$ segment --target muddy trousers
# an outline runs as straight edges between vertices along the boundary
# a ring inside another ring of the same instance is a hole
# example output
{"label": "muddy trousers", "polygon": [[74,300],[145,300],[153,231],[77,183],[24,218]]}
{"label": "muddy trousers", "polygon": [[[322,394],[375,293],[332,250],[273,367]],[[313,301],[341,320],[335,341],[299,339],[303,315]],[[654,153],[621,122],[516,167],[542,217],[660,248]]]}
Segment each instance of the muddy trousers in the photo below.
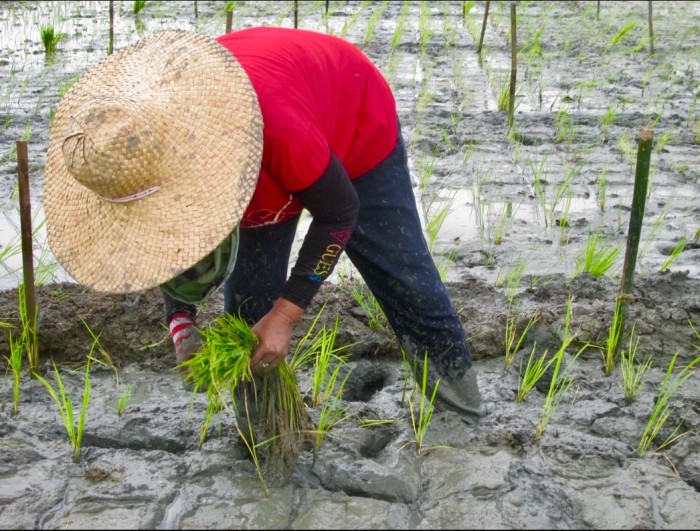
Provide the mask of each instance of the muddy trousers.
{"label": "muddy trousers", "polygon": [[[422,359],[425,352],[441,378],[454,381],[461,379],[472,365],[472,357],[458,316],[452,305],[429,251],[422,229],[411,182],[404,143],[400,138],[397,147],[383,162],[353,182],[360,201],[358,222],[346,249],[346,253],[381,306],[392,328],[404,349]],[[252,324],[267,313],[280,293],[287,279],[290,254],[299,217],[280,223],[252,228],[241,228],[239,232],[239,246],[234,270],[224,285],[225,312],[239,314]]]}

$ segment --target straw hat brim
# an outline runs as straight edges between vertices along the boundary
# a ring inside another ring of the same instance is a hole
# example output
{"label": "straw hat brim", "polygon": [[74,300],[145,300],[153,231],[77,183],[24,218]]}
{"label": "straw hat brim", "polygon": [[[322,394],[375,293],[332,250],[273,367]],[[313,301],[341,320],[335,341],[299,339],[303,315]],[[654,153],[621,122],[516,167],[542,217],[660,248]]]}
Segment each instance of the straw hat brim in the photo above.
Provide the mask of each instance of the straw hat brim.
{"label": "straw hat brim", "polygon": [[[49,140],[43,196],[49,245],[57,260],[76,281],[99,291],[128,293],[158,286],[191,267],[212,251],[239,223],[252,195],[260,168],[262,149],[262,119],[256,95],[246,73],[230,52],[213,39],[193,32],[165,30],[116,52],[94,67],[74,84],[62,99],[57,109]],[[107,201],[75,179],[66,166],[62,146],[71,117],[88,101],[116,95],[131,102],[146,121],[162,133],[162,158],[159,168],[158,191],[140,199],[121,203]]]}

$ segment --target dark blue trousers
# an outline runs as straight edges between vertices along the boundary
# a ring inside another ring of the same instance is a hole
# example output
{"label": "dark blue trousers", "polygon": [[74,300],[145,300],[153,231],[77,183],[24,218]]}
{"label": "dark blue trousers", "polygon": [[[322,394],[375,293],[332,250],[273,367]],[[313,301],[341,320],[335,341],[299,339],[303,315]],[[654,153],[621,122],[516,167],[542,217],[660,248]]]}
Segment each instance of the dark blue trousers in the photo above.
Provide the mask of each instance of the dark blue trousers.
{"label": "dark blue trousers", "polygon": [[[472,364],[472,357],[458,316],[452,305],[429,250],[422,230],[408,167],[405,146],[399,132],[399,142],[394,151],[380,164],[353,182],[360,200],[359,219],[345,252],[381,306],[395,334],[407,352],[422,358],[427,350],[431,363],[442,377],[452,380],[460,379]],[[299,217],[281,223],[239,230],[239,245],[235,267],[224,288],[226,312],[240,315],[253,324],[269,311],[286,282],[290,255]]]}

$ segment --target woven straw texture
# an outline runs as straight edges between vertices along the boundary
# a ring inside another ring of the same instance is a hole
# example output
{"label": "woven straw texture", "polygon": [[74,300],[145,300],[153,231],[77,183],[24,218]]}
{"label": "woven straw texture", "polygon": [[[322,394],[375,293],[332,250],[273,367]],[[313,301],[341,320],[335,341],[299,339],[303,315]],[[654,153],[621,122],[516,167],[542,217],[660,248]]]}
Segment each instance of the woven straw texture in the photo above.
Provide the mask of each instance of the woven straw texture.
{"label": "woven straw texture", "polygon": [[[98,291],[129,293],[157,286],[188,269],[213,250],[237,226],[252,195],[259,171],[262,151],[262,119],[257,99],[246,73],[232,55],[214,39],[193,32],[165,30],[118,51],[89,70],[62,98],[56,113],[48,145],[44,189],[44,202],[49,246],[58,261],[75,280]],[[128,197],[151,191],[145,196],[121,202],[107,200]]]}

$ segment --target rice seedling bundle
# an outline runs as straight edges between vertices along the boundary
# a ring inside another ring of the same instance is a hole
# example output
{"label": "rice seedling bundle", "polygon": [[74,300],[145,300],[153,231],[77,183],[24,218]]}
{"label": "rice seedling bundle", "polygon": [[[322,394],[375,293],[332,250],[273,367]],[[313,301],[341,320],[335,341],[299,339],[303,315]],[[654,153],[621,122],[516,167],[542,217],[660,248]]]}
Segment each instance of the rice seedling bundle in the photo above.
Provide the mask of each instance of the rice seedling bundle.
{"label": "rice seedling bundle", "polygon": [[[289,476],[300,454],[310,421],[298,384],[295,372],[285,360],[268,372],[258,375],[252,373],[249,362],[258,344],[258,339],[248,324],[239,317],[228,314],[219,318],[209,327],[200,331],[203,337],[201,350],[191,359],[181,364],[188,369],[186,379],[193,384],[194,392],[206,387],[209,400],[226,402],[226,398],[233,400],[238,386],[246,386],[253,390],[247,397],[248,403],[239,411],[234,408],[238,421],[240,433],[254,460],[258,464],[258,448],[262,449],[264,464],[264,474],[272,477]],[[247,422],[249,429],[247,434],[241,427]]]}

